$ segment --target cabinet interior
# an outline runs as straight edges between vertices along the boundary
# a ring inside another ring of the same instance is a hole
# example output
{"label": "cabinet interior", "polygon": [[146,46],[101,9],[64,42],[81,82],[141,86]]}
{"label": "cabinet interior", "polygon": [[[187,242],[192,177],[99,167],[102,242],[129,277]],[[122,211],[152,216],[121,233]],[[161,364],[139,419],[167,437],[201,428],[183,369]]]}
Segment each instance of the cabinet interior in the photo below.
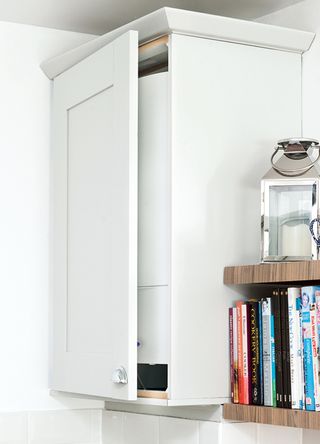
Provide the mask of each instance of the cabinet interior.
{"label": "cabinet interior", "polygon": [[150,42],[144,44],[139,47],[139,77],[146,76],[152,74],[168,71],[168,41],[169,37],[166,35]]}
{"label": "cabinet interior", "polygon": [[169,232],[170,228],[169,211],[169,189],[168,110],[168,95],[167,50],[167,35],[156,42],[151,42],[140,49],[140,70],[145,73],[139,77],[138,148],[138,301],[138,360],[137,377],[138,396],[160,398],[167,394],[168,382],[170,314],[169,291]]}

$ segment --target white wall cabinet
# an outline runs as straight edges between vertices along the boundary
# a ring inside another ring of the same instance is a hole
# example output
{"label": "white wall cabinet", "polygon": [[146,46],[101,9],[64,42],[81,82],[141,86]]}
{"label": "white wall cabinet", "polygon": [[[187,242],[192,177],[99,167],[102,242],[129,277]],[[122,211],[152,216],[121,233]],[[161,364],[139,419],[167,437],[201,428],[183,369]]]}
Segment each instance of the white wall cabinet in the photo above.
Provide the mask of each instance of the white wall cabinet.
{"label": "white wall cabinet", "polygon": [[[45,64],[43,69],[54,79],[53,96],[53,341],[51,388],[56,390],[123,400],[137,400],[137,365],[166,366],[168,385],[162,402],[169,405],[218,404],[229,398],[228,349],[228,307],[237,295],[222,285],[223,267],[229,263],[252,263],[259,259],[260,222],[259,201],[260,179],[268,168],[271,150],[276,139],[299,135],[301,130],[301,54],[311,43],[313,34],[166,8]],[[149,40],[169,33],[168,45],[153,46],[150,58],[138,50],[139,40]],[[119,366],[127,371],[127,383],[114,383],[111,376]],[[145,74],[138,80],[139,65]],[[153,67],[147,76],[148,64]]]}

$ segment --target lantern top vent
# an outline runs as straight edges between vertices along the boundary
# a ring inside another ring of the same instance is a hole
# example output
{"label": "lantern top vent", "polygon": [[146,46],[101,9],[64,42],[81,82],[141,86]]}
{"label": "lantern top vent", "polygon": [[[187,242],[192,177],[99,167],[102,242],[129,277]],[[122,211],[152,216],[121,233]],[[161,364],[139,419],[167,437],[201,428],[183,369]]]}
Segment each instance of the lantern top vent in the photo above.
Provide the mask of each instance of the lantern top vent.
{"label": "lantern top vent", "polygon": [[[319,177],[319,167],[318,163],[320,156],[320,148],[319,141],[315,139],[299,138],[291,138],[279,140],[275,148],[275,150],[271,158],[272,168],[263,179],[272,179],[279,178],[279,175],[287,177],[296,177],[303,176],[304,178],[309,177]],[[282,151],[282,155],[276,160],[277,155]]]}

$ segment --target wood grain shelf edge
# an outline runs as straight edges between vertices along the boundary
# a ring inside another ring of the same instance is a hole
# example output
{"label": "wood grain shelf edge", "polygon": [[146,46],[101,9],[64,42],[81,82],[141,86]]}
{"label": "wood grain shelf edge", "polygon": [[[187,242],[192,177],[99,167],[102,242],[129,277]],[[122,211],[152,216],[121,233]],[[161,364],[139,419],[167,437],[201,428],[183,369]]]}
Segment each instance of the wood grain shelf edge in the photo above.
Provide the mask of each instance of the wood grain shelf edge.
{"label": "wood grain shelf edge", "polygon": [[162,399],[167,400],[168,398],[168,393],[163,391],[147,390],[138,390],[138,394],[137,392],[138,398],[143,398]]}
{"label": "wood grain shelf edge", "polygon": [[261,406],[244,405],[236,404],[223,404],[223,418],[227,420],[236,421],[257,423],[282,426],[310,429],[320,430],[320,412],[313,412],[269,407]]}
{"label": "wood grain shelf edge", "polygon": [[320,260],[315,260],[313,261],[292,262],[274,263],[266,263],[253,265],[233,266],[224,268],[224,284],[229,285],[278,283],[293,282],[310,282],[320,280]]}

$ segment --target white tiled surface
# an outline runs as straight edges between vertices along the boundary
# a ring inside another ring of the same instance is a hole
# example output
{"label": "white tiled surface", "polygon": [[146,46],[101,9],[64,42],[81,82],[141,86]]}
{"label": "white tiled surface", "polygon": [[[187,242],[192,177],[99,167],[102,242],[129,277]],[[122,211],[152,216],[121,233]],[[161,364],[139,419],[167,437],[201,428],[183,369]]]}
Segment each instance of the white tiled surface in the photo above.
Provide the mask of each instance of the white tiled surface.
{"label": "white tiled surface", "polygon": [[101,410],[70,410],[68,411],[60,411],[42,412],[30,413],[28,427],[29,440],[28,444],[89,444],[100,444]]}
{"label": "white tiled surface", "polygon": [[220,434],[222,426],[222,424],[208,421],[200,421],[199,424],[199,442],[202,444],[218,444],[219,442]]}
{"label": "white tiled surface", "polygon": [[159,421],[160,421],[159,433],[160,437],[159,444],[199,444],[199,426],[198,421],[187,420],[172,418],[160,417]]}
{"label": "white tiled surface", "polygon": [[102,443],[105,444],[276,444],[280,443],[285,444],[320,444],[320,431],[314,431],[283,427],[263,425],[259,425],[250,423],[231,423],[227,422],[217,423],[209,421],[200,421],[126,413],[122,413],[107,411],[102,412]]}
{"label": "white tiled surface", "polygon": [[104,411],[102,414],[102,443],[105,444],[219,444],[220,428],[221,424],[207,421],[200,421],[145,415]]}
{"label": "white tiled surface", "polygon": [[124,427],[123,428],[124,444],[139,444],[143,443],[154,444],[159,444],[159,422],[158,417],[149,415],[132,414],[124,413],[123,423]]}
{"label": "white tiled surface", "polygon": [[319,444],[320,442],[320,431],[312,430],[303,430],[303,436],[302,443],[305,444]]}
{"label": "white tiled surface", "polygon": [[102,413],[102,444],[123,444],[124,440],[123,435],[123,418],[124,414],[122,412],[104,411]]}
{"label": "white tiled surface", "polygon": [[[259,444],[282,443],[298,444],[302,444],[302,429],[296,428],[278,426],[274,426],[258,424],[257,427],[258,437],[257,441]],[[318,434],[318,439],[320,438],[320,434]]]}
{"label": "white tiled surface", "polygon": [[0,444],[275,444],[279,443],[298,444],[320,444],[320,431],[307,430],[246,423],[237,423],[201,421],[109,411],[96,410],[70,410],[12,413],[0,413]]}
{"label": "white tiled surface", "polygon": [[[220,444],[257,444],[257,428],[255,424],[247,423],[223,423],[221,433],[221,440]],[[271,444],[277,444],[275,443],[268,443]]]}
{"label": "white tiled surface", "polygon": [[27,413],[5,413],[0,415],[0,444],[27,444]]}
{"label": "white tiled surface", "polygon": [[0,444],[101,444],[101,420],[102,410],[65,410],[33,412],[27,413],[0,413]]}

